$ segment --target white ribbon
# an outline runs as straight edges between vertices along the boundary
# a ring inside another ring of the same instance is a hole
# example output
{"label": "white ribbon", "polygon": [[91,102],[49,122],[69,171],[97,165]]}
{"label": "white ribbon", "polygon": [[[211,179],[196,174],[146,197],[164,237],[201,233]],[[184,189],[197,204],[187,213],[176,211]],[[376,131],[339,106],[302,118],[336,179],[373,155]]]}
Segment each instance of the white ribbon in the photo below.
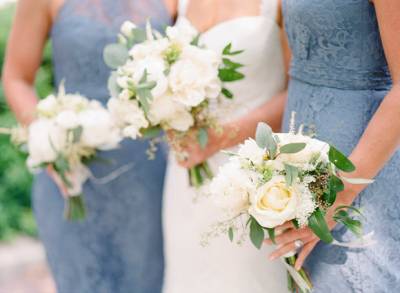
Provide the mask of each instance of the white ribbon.
{"label": "white ribbon", "polygon": [[133,168],[134,164],[135,163],[129,163],[131,164],[126,164],[122,166],[105,176],[100,178],[95,177],[91,171],[89,171],[90,173],[90,178],[94,183],[99,184],[103,184],[101,185],[107,184],[116,179],[123,174],[127,172]]}
{"label": "white ribbon", "polygon": [[355,240],[348,242],[340,242],[336,240],[335,240],[330,244],[342,247],[353,248],[365,248],[373,245],[377,243],[377,241],[373,238],[374,234],[374,231],[371,232]]}
{"label": "white ribbon", "polygon": [[309,285],[303,278],[296,269],[287,263],[284,258],[281,258],[281,260],[285,266],[287,270],[299,288],[302,292],[307,293],[311,292],[312,291],[312,287],[309,286]]}

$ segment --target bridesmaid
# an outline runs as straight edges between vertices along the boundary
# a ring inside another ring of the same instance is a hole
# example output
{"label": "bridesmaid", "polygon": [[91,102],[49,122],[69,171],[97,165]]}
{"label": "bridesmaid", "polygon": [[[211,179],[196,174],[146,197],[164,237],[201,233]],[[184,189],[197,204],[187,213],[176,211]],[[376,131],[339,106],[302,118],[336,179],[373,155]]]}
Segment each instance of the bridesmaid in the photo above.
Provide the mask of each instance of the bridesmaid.
{"label": "bridesmaid", "polygon": [[[148,161],[145,152],[148,142],[125,141],[119,150],[100,155],[114,163],[110,164],[94,164],[91,169],[95,177],[103,177],[131,162],[134,166],[118,177],[105,183],[100,180],[91,180],[84,187],[85,199],[88,210],[88,218],[79,224],[63,221],[63,198],[58,188],[47,172],[37,174],[33,190],[33,203],[41,239],[45,246],[49,262],[59,293],[123,292],[152,293],[160,292],[163,278],[163,262],[161,220],[161,203],[165,165],[165,155],[160,151],[154,161]],[[159,29],[171,23],[175,8],[174,0],[118,0],[20,0],[8,47],[3,80],[8,100],[20,123],[28,125],[34,118],[34,108],[37,101],[33,83],[39,66],[44,45],[49,36],[52,41],[56,87],[65,78],[67,92],[77,92],[105,103],[108,97],[107,82],[109,70],[103,62],[102,52],[105,45],[115,41],[119,28],[123,21],[131,20],[141,25],[150,17],[154,26]]]}
{"label": "bridesmaid", "polygon": [[[291,111],[297,111],[297,122],[313,125],[318,137],[331,143],[348,154],[358,169],[350,176],[376,179],[371,186],[348,186],[338,199],[338,205],[354,205],[363,209],[366,219],[365,232],[375,231],[376,245],[362,250],[353,250],[327,245],[320,242],[308,229],[290,230],[276,238],[280,248],[270,256],[274,259],[294,249],[294,241],[299,239],[305,244],[295,265],[298,269],[307,258],[305,265],[312,277],[316,292],[400,292],[399,250],[400,226],[400,150],[400,36],[400,0],[350,0],[283,0],[283,13],[293,57],[290,72],[291,76],[284,125],[288,126]],[[348,241],[351,236],[343,227],[336,227],[331,219],[333,209],[327,216],[330,227],[334,229],[334,237]]]}

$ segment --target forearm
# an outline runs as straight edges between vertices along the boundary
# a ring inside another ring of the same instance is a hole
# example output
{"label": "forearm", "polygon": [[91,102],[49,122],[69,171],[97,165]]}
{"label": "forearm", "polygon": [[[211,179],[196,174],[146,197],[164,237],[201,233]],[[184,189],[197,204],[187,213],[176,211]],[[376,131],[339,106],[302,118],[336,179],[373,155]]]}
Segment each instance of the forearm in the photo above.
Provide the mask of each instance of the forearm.
{"label": "forearm", "polygon": [[[377,111],[374,115],[356,147],[353,151],[350,157],[356,167],[356,171],[352,173],[349,177],[366,178],[374,178],[378,173],[390,159],[399,146],[400,140],[400,85],[395,85],[383,101]],[[350,192],[354,198],[366,187],[364,186],[354,185],[349,188],[354,192]]]}
{"label": "forearm", "polygon": [[4,77],[4,84],[5,92],[9,106],[15,114],[17,119],[21,124],[25,125],[29,125],[35,118],[35,109],[37,102],[37,97],[33,85],[21,79],[14,78],[10,77]]}
{"label": "forearm", "polygon": [[242,117],[225,125],[224,136],[222,143],[222,148],[228,148],[239,144],[250,137],[254,137],[258,122],[264,122],[270,125],[275,132],[280,132],[282,120],[287,97],[287,91],[283,91],[272,98],[261,106],[249,112],[249,113]]}

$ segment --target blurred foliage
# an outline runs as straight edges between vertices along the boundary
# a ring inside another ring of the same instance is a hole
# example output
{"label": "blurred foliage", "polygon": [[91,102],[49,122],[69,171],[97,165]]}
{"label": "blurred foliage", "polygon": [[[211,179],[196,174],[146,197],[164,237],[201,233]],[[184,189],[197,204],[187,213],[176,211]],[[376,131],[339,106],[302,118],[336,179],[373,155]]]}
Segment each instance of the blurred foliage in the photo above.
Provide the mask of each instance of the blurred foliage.
{"label": "blurred foliage", "polygon": [[[25,166],[25,158],[15,147],[10,144],[8,137],[0,136],[0,240],[9,239],[17,233],[31,235],[36,235],[36,228],[31,209],[30,193],[32,181],[32,177]],[[49,43],[45,49],[42,66],[38,71],[36,81],[36,87],[38,96],[43,97],[49,94],[52,90],[52,79],[51,48]],[[15,10],[15,5],[8,5],[0,9],[0,68],[3,68],[5,49]],[[1,82],[0,83],[0,127],[7,127],[17,124],[14,117],[6,103]]]}

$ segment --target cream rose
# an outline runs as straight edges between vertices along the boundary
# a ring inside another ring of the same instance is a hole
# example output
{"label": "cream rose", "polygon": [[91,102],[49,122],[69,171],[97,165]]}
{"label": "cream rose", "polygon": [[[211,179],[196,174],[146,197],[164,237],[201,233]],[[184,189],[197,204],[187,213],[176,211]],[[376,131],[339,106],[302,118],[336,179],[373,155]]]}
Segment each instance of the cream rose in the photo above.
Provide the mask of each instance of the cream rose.
{"label": "cream rose", "polygon": [[297,206],[299,203],[299,196],[295,187],[287,187],[284,176],[275,176],[268,182],[259,188],[251,200],[251,205],[248,212],[256,219],[261,226],[268,228],[273,228],[295,218]]}

